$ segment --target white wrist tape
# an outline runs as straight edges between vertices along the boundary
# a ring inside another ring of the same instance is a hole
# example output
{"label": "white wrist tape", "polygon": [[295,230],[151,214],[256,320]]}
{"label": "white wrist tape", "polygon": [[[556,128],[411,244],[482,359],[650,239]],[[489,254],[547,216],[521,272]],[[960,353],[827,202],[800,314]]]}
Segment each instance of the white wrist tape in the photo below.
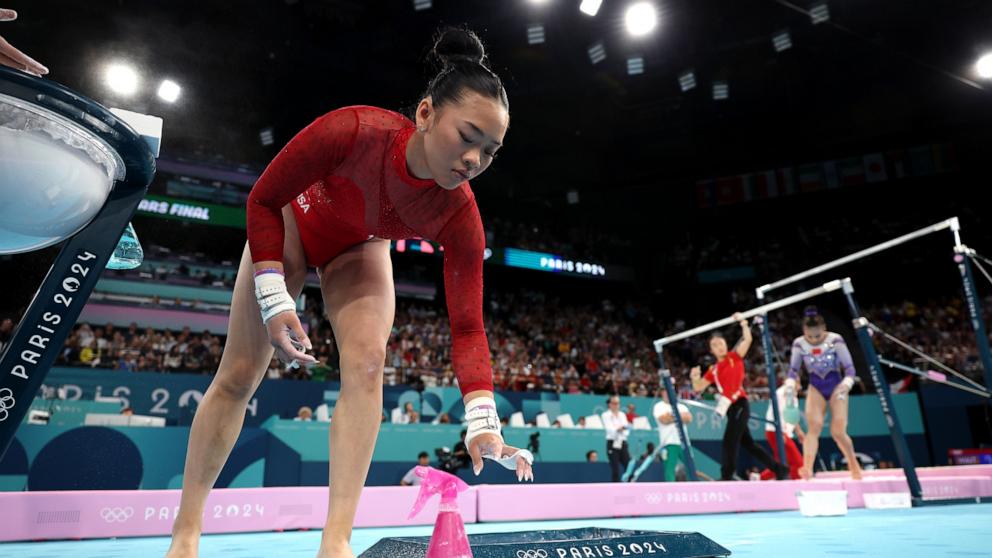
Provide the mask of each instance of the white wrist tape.
{"label": "white wrist tape", "polygon": [[847,376],[846,377],[842,379],[841,384],[845,386],[848,392],[849,391],[853,388],[855,382],[853,377]]}
{"label": "white wrist tape", "polygon": [[792,390],[793,392],[796,390],[796,386],[797,382],[794,378],[787,378],[784,383],[784,387],[788,390]]}
{"label": "white wrist tape", "polygon": [[267,323],[273,316],[286,312],[295,312],[296,304],[294,299],[289,295],[283,275],[276,273],[264,273],[254,277],[256,299],[260,310],[263,323]]}
{"label": "white wrist tape", "polygon": [[484,434],[494,434],[498,436],[502,439],[501,430],[501,424],[498,416],[494,399],[485,397],[480,397],[469,401],[466,405],[465,421],[467,422],[467,432],[465,442],[466,448],[470,446],[472,440],[479,435]]}

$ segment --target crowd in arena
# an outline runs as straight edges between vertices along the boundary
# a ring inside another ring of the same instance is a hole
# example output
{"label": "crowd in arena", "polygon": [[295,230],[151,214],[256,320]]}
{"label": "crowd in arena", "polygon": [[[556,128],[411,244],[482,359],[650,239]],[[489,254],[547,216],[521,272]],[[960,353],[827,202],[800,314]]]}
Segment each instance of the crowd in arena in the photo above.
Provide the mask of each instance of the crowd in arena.
{"label": "crowd in arena", "polygon": [[[493,291],[487,294],[486,327],[491,349],[495,385],[498,390],[654,396],[658,388],[657,361],[651,342],[653,332],[674,333],[692,325],[681,320],[659,325],[647,308],[631,302],[565,303],[554,295],[533,291],[506,293]],[[58,358],[57,365],[136,371],[154,371],[214,374],[219,363],[225,338],[207,331],[195,332],[189,326],[179,331],[145,329],[132,322],[129,327],[101,326],[78,323]],[[922,303],[906,302],[867,308],[866,314],[883,329],[980,382],[982,370],[969,320],[961,299],[953,298]],[[387,383],[424,387],[457,385],[450,357],[451,342],[447,316],[441,304],[400,299],[385,362]],[[288,369],[273,360],[267,372],[269,378],[337,380],[337,353],[330,325],[321,315],[320,305],[312,300],[302,318],[309,330],[319,364],[309,369]],[[666,360],[682,397],[692,397],[687,372],[692,365],[707,364],[705,335],[666,347]],[[792,339],[799,334],[800,307],[773,314],[770,319],[780,376],[784,375]],[[766,398],[769,391],[762,345],[756,341],[748,357],[748,390],[752,399]],[[918,357],[876,336],[876,343],[884,356],[925,369],[932,368]],[[11,338],[14,322],[0,319],[0,348]],[[992,309],[992,296],[985,300],[985,309]],[[739,333],[728,329],[731,344]]]}
{"label": "crowd in arena", "polygon": [[[635,299],[576,303],[547,292],[486,290],[485,317],[497,390],[654,396],[658,388],[658,361],[650,340],[695,326],[701,316],[659,320],[647,304]],[[815,227],[766,237],[754,230],[747,238],[704,229],[674,239],[665,256],[664,273],[668,279],[683,272],[682,280],[694,282],[700,270],[752,265],[760,277],[780,276],[806,261],[789,261],[786,270],[783,254],[809,254],[816,261],[862,248],[866,226],[876,237],[889,237],[905,231],[903,224],[882,222],[856,223],[840,216],[829,232]],[[135,322],[126,327],[80,323],[67,340],[56,365],[140,371],[215,373],[220,360],[225,337],[191,326],[178,331],[156,330]],[[981,381],[982,369],[966,309],[960,296],[874,305],[864,311],[880,327],[971,377]],[[450,357],[451,337],[444,303],[399,299],[385,363],[387,383],[424,387],[457,385]],[[494,217],[486,223],[488,244],[585,255],[625,263],[632,245],[615,234],[574,230],[562,225],[534,226]],[[228,289],[233,285],[235,262],[217,261],[201,253],[184,254],[151,244],[146,247],[146,264],[130,272],[107,272],[109,278],[139,278],[144,281]],[[318,364],[307,369],[285,367],[273,359],[267,378],[337,380],[337,353],[330,325],[323,317],[319,296],[310,296],[302,320],[309,332]],[[706,335],[668,346],[664,355],[681,396],[691,397],[688,369],[708,364]],[[770,315],[779,376],[784,377],[792,341],[800,332],[801,307],[791,307]],[[748,392],[752,398],[766,398],[769,390],[763,347],[759,340],[748,354]],[[227,312],[227,305],[150,296],[141,306],[169,306],[176,309]],[[875,336],[881,354],[924,369],[933,368],[917,356]],[[750,289],[738,289],[732,298],[740,310],[758,305]],[[14,326],[14,315],[0,321],[0,349],[10,340]],[[992,318],[992,296],[985,298],[986,321]],[[740,332],[728,327],[729,340],[733,344]],[[892,382],[903,376],[890,374]]]}

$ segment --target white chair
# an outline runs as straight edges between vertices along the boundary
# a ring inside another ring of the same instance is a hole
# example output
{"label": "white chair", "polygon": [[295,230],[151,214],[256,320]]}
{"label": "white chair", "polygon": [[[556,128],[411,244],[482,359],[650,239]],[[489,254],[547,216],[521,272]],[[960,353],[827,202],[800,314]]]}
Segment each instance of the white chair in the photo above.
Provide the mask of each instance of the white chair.
{"label": "white chair", "polygon": [[596,414],[585,417],[585,421],[586,423],[585,428],[590,429],[605,429],[605,427],[600,416]]}
{"label": "white chair", "polygon": [[326,403],[318,406],[315,411],[315,420],[323,422],[330,422],[331,419],[330,414],[329,407]]}
{"label": "white chair", "polygon": [[556,419],[560,424],[562,428],[575,428],[575,425],[571,416],[571,415],[566,413],[559,415]]}
{"label": "white chair", "polygon": [[516,412],[511,415],[509,421],[509,427],[524,427],[526,426],[522,412]]}
{"label": "white chair", "polygon": [[643,416],[635,417],[632,423],[632,429],[637,430],[650,430],[652,429],[648,418]]}
{"label": "white chair", "polygon": [[536,426],[544,428],[550,428],[551,424],[549,418],[547,414],[542,412],[536,415]]}

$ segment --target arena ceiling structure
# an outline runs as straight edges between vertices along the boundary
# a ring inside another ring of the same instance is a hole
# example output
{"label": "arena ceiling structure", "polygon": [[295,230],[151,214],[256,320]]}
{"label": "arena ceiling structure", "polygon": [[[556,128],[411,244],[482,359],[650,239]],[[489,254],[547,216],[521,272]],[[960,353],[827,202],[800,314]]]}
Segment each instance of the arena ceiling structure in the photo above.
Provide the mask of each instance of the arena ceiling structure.
{"label": "arena ceiling structure", "polygon": [[[51,77],[108,104],[165,117],[165,154],[261,168],[293,134],[319,115],[344,105],[367,104],[400,110],[414,105],[432,72],[424,61],[433,32],[441,25],[469,25],[485,39],[494,69],[505,79],[513,118],[505,147],[493,168],[475,184],[482,204],[497,207],[564,208],[571,191],[588,207],[603,207],[604,200],[623,199],[616,208],[636,209],[646,202],[689,201],[696,180],[927,142],[947,141],[988,142],[992,84],[980,76],[975,63],[992,48],[992,4],[976,0],[826,0],[649,0],[658,24],[644,36],[633,37],[625,27],[625,13],[637,0],[604,0],[594,17],[580,10],[589,0],[264,0],[253,2],[96,0],[84,3],[8,1],[22,18],[4,27],[4,36],[52,69]],[[134,91],[126,96],[108,87],[108,69],[115,64],[133,68]]]}

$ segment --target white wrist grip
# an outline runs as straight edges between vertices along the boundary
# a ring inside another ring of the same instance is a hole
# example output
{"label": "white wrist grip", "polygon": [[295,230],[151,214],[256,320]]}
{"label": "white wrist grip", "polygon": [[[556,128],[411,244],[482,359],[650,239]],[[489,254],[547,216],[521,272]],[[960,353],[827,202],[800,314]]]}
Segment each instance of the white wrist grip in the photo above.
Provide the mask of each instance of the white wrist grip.
{"label": "white wrist grip", "polygon": [[275,273],[264,273],[254,278],[256,299],[260,310],[263,323],[267,323],[271,318],[284,312],[295,312],[296,308],[295,302],[288,292],[283,275]]}
{"label": "white wrist grip", "polygon": [[481,434],[487,433],[494,434],[501,437],[501,424],[497,413],[495,401],[492,398],[481,397],[471,400],[466,406],[465,420],[467,423],[467,432],[465,442],[467,448],[475,437]]}

